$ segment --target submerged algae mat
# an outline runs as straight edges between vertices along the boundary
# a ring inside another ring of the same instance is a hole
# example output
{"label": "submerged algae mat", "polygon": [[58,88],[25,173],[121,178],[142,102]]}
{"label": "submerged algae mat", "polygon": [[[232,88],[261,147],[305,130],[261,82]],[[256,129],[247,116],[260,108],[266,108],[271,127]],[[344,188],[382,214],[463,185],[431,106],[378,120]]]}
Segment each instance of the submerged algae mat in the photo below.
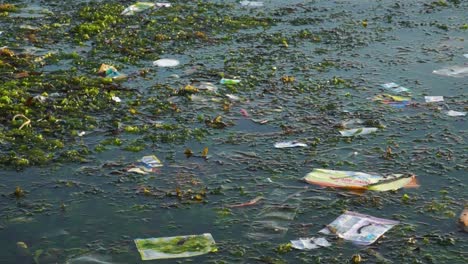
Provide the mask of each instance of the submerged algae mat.
{"label": "submerged algae mat", "polygon": [[[152,9],[129,16],[119,15],[133,1],[17,1],[0,5],[0,48],[0,85],[0,161],[2,168],[0,187],[0,259],[2,263],[80,263],[139,263],[141,259],[132,240],[139,237],[167,237],[191,234],[212,233],[218,252],[176,261],[204,263],[346,263],[357,253],[368,263],[467,263],[467,235],[456,226],[457,217],[467,200],[466,155],[466,117],[452,117],[445,114],[447,110],[466,111],[467,79],[435,75],[431,71],[467,63],[468,2],[452,0],[366,1],[264,1],[263,7],[243,6],[237,1],[171,1],[172,7]],[[291,251],[287,241],[301,237],[311,237],[346,210],[402,222],[371,246],[363,248],[330,237],[331,247],[310,251]],[[368,192],[361,195],[309,185],[300,179],[315,168],[369,172],[385,175],[399,173],[417,175],[421,188],[381,193]],[[411,102],[399,108],[372,99],[388,92],[380,85],[394,82],[409,89],[412,94],[392,94],[411,98]],[[151,173],[143,175],[127,172],[128,167],[147,155],[156,155],[164,165]],[[339,130],[352,128],[350,123],[379,128],[376,133],[342,138]],[[114,67],[128,78],[116,80],[98,75],[98,70],[103,63]],[[302,148],[276,149],[274,143],[298,139],[308,145]],[[177,59],[181,64],[168,68],[157,68],[152,62],[159,59]],[[444,96],[444,102],[425,103],[423,96]],[[264,198],[250,206],[232,207],[260,196]],[[242,80],[239,84],[219,85],[221,78]]]}

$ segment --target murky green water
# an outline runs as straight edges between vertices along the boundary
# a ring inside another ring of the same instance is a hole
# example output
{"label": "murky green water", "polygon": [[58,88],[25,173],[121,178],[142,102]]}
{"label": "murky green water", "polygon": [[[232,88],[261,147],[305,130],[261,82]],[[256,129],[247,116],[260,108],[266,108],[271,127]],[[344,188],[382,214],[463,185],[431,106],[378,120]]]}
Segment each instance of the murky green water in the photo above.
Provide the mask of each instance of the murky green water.
{"label": "murky green water", "polygon": [[[14,57],[2,54],[0,68],[3,95],[13,99],[0,98],[1,159],[3,171],[0,184],[0,263],[142,263],[132,239],[210,233],[218,244],[218,252],[188,259],[162,260],[157,263],[346,263],[353,254],[360,254],[365,263],[467,263],[467,235],[457,225],[457,218],[468,198],[466,190],[466,117],[447,117],[445,110],[466,111],[467,79],[435,75],[431,71],[452,66],[467,65],[468,1],[295,1],[264,1],[263,7],[243,7],[236,1],[171,1],[173,7],[122,17],[120,13],[132,1],[11,1],[20,9],[0,16],[0,47],[7,46],[15,53]],[[276,252],[279,246],[299,237],[318,237],[317,232],[341,214],[345,209],[402,222],[373,245],[364,248],[329,236],[331,247],[307,251]],[[314,168],[381,173],[415,173],[421,188],[382,193],[368,192],[361,195],[310,185],[300,180]],[[412,105],[399,109],[372,100],[376,95],[385,93],[380,84],[394,82],[411,89]],[[350,138],[340,137],[338,124],[354,118],[381,127],[378,133]],[[129,166],[144,156],[155,154],[165,165],[153,174],[141,175],[125,171]],[[129,76],[126,80],[109,83],[96,74],[102,62],[110,64]],[[180,92],[188,83],[197,86],[199,82],[212,82],[218,87],[217,93],[200,91],[191,97]],[[308,144],[307,148],[275,149],[274,143],[287,140],[299,140]],[[176,68],[157,68],[151,63],[160,58],[176,58],[182,63]],[[24,114],[31,119],[31,126],[18,130],[19,124],[11,121],[15,114]],[[246,202],[259,196],[265,197],[257,205],[235,208],[229,206]],[[242,79],[241,84],[229,86],[218,84],[221,77]],[[48,100],[44,103],[28,103],[28,98],[45,93]],[[258,222],[273,220],[281,226],[272,232]],[[427,96],[444,96],[444,102],[428,104],[423,99]],[[25,191],[24,197],[14,197],[16,185]],[[225,128],[216,128],[216,116],[221,116]],[[188,159],[184,153],[188,147],[195,155]],[[209,150],[207,159],[200,156],[205,146]],[[123,102],[113,102],[110,96],[118,96]],[[240,100],[229,99],[226,94],[236,95]],[[16,242],[24,242],[28,248],[20,248]]]}

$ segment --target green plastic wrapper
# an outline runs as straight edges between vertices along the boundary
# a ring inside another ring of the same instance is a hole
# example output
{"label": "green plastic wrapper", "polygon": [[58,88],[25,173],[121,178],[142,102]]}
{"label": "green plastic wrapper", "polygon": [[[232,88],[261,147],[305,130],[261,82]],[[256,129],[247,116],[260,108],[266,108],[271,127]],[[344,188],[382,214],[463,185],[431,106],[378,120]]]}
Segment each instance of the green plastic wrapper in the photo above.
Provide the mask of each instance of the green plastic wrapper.
{"label": "green plastic wrapper", "polygon": [[171,237],[151,238],[143,239],[135,239],[134,241],[141,256],[142,260],[167,259],[176,258],[191,257],[206,254],[212,252],[216,252],[217,250],[214,239],[210,233],[207,233],[199,235],[177,236]]}

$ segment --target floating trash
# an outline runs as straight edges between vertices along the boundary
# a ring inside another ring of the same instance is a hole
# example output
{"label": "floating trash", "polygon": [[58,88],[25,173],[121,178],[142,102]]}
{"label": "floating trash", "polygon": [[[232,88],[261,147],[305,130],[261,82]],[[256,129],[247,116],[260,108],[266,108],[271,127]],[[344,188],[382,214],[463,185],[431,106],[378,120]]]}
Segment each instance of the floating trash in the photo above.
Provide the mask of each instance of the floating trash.
{"label": "floating trash", "polygon": [[384,104],[386,104],[396,108],[403,108],[411,104],[411,98],[409,97],[398,96],[387,94],[381,94],[376,96],[372,99],[375,101],[378,101]]}
{"label": "floating trash", "polygon": [[181,63],[177,60],[175,59],[160,59],[153,62],[154,67],[155,66],[162,67],[175,67],[179,65]]}
{"label": "floating trash", "polygon": [[264,197],[263,196],[259,196],[247,202],[239,204],[229,205],[226,207],[233,208],[249,206],[257,204],[260,200],[264,199]]}
{"label": "floating trash", "polygon": [[407,88],[399,85],[395,83],[391,82],[392,83],[386,83],[381,85],[382,87],[395,93],[409,92],[410,90]]}
{"label": "floating trash", "polygon": [[148,9],[155,7],[161,8],[164,7],[170,7],[173,5],[170,3],[161,3],[143,2],[138,2],[130,6],[123,10],[124,11],[120,14],[123,15],[128,16],[133,15],[137,13],[142,12]]}
{"label": "floating trash", "polygon": [[150,156],[145,156],[140,159],[132,168],[127,169],[128,172],[132,172],[142,174],[147,174],[150,172],[154,172],[158,170],[156,169],[163,166],[163,165],[161,161],[154,155],[148,155]]}
{"label": "floating trash", "polygon": [[468,76],[468,66],[452,66],[452,67],[436,70],[433,71],[434,74],[451,77],[464,77]]}
{"label": "floating trash", "polygon": [[304,143],[297,141],[285,141],[283,142],[279,142],[274,144],[274,147],[277,148],[288,148],[301,147],[305,147],[309,146],[305,143]]}
{"label": "floating trash", "polygon": [[114,66],[109,65],[105,64],[101,64],[100,69],[99,67],[98,74],[104,75],[102,76],[115,79],[121,79],[126,77],[126,75],[119,72],[117,70]]}
{"label": "floating trash", "polygon": [[444,100],[443,96],[425,96],[424,98],[427,103],[436,102],[440,102],[444,101]]}
{"label": "floating trash", "polygon": [[116,262],[112,262],[112,258],[108,256],[93,254],[89,254],[87,255],[83,255],[70,259],[65,262],[65,264],[113,264]]}
{"label": "floating trash", "polygon": [[238,96],[230,94],[226,94],[226,98],[227,97],[232,101],[240,101],[240,98]]}
{"label": "floating trash", "polygon": [[466,112],[462,112],[451,110],[447,111],[444,113],[449,116],[456,117],[462,116],[466,116]]}
{"label": "floating trash", "polygon": [[468,232],[468,208],[465,208],[460,215],[459,220],[459,222],[465,232]]}
{"label": "floating trash", "polygon": [[296,249],[302,250],[306,250],[315,249],[321,247],[327,247],[331,246],[331,242],[330,244],[325,238],[317,238],[311,237],[313,238],[301,238],[297,240],[291,240],[292,247]]}
{"label": "floating trash", "polygon": [[396,190],[405,187],[405,188],[418,187],[415,175],[393,174],[385,176],[374,174],[369,174],[361,172],[332,170],[324,169],[313,169],[313,171],[307,174],[304,179],[307,183],[314,184],[324,187],[330,187],[354,190],[361,190],[384,191]]}
{"label": "floating trash", "polygon": [[221,84],[229,84],[227,85],[237,84],[241,82],[241,80],[235,79],[228,79],[222,78],[220,81]]}
{"label": "floating trash", "polygon": [[212,252],[216,252],[217,250],[214,239],[210,233],[199,235],[177,236],[171,237],[151,238],[145,239],[135,239],[134,241],[139,252],[142,260],[167,259],[176,258],[191,257],[206,254]]}
{"label": "floating trash", "polygon": [[121,99],[120,98],[116,96],[112,96],[111,99],[112,100],[118,103],[122,102],[121,101]]}
{"label": "floating trash", "polygon": [[240,111],[241,115],[245,117],[249,117],[249,115],[247,111],[248,110],[243,109],[240,109]]}
{"label": "floating trash", "polygon": [[341,238],[354,242],[361,245],[369,245],[373,243],[386,232],[399,223],[399,221],[388,220],[354,212],[347,211],[340,216],[325,228],[319,231],[320,233],[327,234],[334,234]]}
{"label": "floating trash", "polygon": [[196,87],[200,90],[206,90],[211,92],[216,93],[218,89],[213,83],[207,82],[200,82]]}
{"label": "floating trash", "polygon": [[342,136],[345,137],[351,137],[360,135],[364,135],[377,132],[378,130],[378,128],[368,127],[362,127],[364,128],[359,128],[344,130],[339,131]]}
{"label": "floating trash", "polygon": [[242,1],[239,3],[243,6],[254,7],[261,7],[265,4],[263,2],[257,1]]}
{"label": "floating trash", "polygon": [[468,54],[464,54],[462,55],[466,58],[468,58]]}

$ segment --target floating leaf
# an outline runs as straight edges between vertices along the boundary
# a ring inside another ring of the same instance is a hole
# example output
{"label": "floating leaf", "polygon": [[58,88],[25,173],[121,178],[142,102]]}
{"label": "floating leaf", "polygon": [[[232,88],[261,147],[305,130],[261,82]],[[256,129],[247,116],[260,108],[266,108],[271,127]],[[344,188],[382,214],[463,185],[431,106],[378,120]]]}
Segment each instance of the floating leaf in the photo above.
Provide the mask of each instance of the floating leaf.
{"label": "floating leaf", "polygon": [[188,158],[192,156],[193,156],[193,151],[191,149],[187,148],[184,152],[184,153],[186,156]]}
{"label": "floating leaf", "polygon": [[206,158],[208,154],[208,147],[205,147],[202,152],[202,154],[201,154],[203,158]]}

